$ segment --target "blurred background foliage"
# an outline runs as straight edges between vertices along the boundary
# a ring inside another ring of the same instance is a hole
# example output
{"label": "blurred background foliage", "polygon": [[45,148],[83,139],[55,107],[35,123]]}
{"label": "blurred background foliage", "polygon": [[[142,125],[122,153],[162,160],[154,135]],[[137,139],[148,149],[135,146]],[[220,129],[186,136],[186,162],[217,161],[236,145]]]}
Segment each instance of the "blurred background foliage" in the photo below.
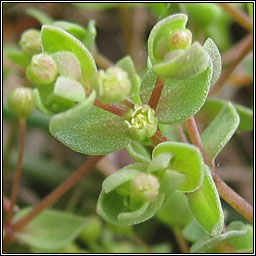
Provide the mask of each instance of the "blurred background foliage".
{"label": "blurred background foliage", "polygon": [[[234,58],[234,54],[230,50],[244,38],[248,33],[245,29],[235,22],[218,4],[192,3],[56,3],[3,3],[3,36],[4,46],[16,45],[22,32],[30,27],[40,29],[40,24],[28,12],[32,7],[44,12],[56,20],[66,20],[77,23],[85,28],[91,19],[95,20],[97,28],[96,44],[100,53],[115,62],[126,55],[130,55],[136,64],[137,71],[143,76],[146,65],[146,44],[149,33],[155,23],[159,20],[171,14],[182,12],[187,13],[189,17],[188,28],[193,32],[193,39],[203,43],[209,36],[213,39],[219,48],[222,55],[223,69]],[[108,252],[115,253],[148,252],[177,253],[181,252],[177,240],[179,233],[174,227],[175,223],[169,223],[158,216],[143,223],[129,228],[125,227],[119,227],[107,224],[96,215],[96,205],[102,182],[107,175],[132,162],[127,152],[123,150],[106,157],[99,162],[93,172],[65,195],[55,204],[54,208],[88,217],[88,230],[60,252]],[[36,203],[65,179],[69,173],[86,160],[86,156],[72,151],[53,138],[48,131],[48,118],[36,110],[29,116],[23,166],[23,175],[17,204],[22,207]],[[216,160],[216,173],[249,202],[253,203],[253,175],[252,171],[253,155],[253,132],[243,132],[234,136]],[[12,180],[17,157],[18,145],[18,128],[17,121],[6,105],[6,99],[9,91],[16,87],[29,85],[26,79],[24,69],[15,64],[4,54],[3,65],[3,147],[4,151],[3,164],[4,204],[9,202],[6,195],[10,195]],[[244,61],[233,72],[222,91],[220,97],[253,108],[253,62],[252,55],[248,55]],[[226,216],[227,224],[234,220],[247,221],[226,204],[222,202]],[[15,242],[10,249],[14,252],[40,252],[35,248],[28,248]],[[196,117],[201,131],[206,121],[202,113],[198,113]],[[235,6],[248,13],[248,6],[244,3],[236,3]],[[170,138],[177,137],[176,129],[168,129]],[[96,237],[90,241],[91,235]],[[183,220],[177,219],[177,223]]]}

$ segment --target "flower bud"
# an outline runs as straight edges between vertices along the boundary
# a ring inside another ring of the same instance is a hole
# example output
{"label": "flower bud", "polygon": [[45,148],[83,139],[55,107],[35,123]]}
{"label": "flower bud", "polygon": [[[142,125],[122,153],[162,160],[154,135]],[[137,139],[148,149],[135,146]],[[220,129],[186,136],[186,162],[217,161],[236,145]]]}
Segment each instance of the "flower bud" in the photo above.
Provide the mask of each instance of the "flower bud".
{"label": "flower bud", "polygon": [[160,184],[158,178],[155,176],[151,174],[143,173],[139,173],[131,182],[131,196],[137,200],[144,201],[153,201],[158,196]]}
{"label": "flower bud", "polygon": [[27,68],[26,73],[28,79],[32,82],[39,85],[48,84],[52,83],[56,78],[57,74],[57,68],[56,64],[54,60],[50,55],[44,53],[40,53],[42,54],[34,55],[32,58],[31,62]]}
{"label": "flower bud", "polygon": [[35,54],[37,54],[41,52],[41,40],[40,31],[39,31],[35,29],[30,29],[23,32],[23,33],[19,42],[20,46],[24,52],[31,56]]}
{"label": "flower bud", "polygon": [[32,96],[32,89],[30,88],[19,87],[11,91],[8,97],[8,107],[20,118],[25,118],[30,114],[34,107],[34,104]]}
{"label": "flower bud", "polygon": [[99,100],[106,104],[113,103],[118,103],[122,101],[129,95],[131,88],[131,82],[127,73],[127,72],[120,68],[115,66],[116,67],[111,67],[106,70],[105,72],[101,69],[98,73],[99,82],[98,85],[98,96]]}
{"label": "flower bud", "polygon": [[180,30],[175,32],[171,35],[170,42],[170,46],[171,50],[181,50],[186,49],[191,45],[192,39],[192,33],[187,29],[183,30]]}
{"label": "flower bud", "polygon": [[134,139],[139,141],[143,141],[146,138],[150,137],[154,135],[157,129],[158,122],[156,117],[154,116],[155,114],[154,110],[152,109],[147,105],[135,105],[133,110],[129,110],[124,116],[125,120],[125,124],[126,124],[129,130],[130,136]]}

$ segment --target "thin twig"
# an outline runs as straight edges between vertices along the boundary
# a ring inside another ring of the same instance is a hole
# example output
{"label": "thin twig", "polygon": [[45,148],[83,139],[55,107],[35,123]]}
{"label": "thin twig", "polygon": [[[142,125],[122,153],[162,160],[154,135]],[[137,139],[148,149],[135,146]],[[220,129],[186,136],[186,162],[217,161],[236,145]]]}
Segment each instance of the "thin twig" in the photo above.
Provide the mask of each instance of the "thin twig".
{"label": "thin twig", "polygon": [[242,48],[240,53],[237,53],[237,56],[230,64],[222,74],[218,80],[216,84],[215,84],[210,92],[210,95],[217,94],[223,86],[231,74],[238,65],[244,58],[253,48],[253,36],[251,35],[246,45],[244,45],[244,48]]}
{"label": "thin twig", "polygon": [[19,189],[20,182],[21,176],[22,163],[24,151],[24,146],[26,130],[26,120],[24,119],[20,119],[19,121],[20,131],[20,135],[19,150],[15,173],[12,189],[10,206],[8,211],[5,223],[6,226],[9,226],[12,220],[13,214],[13,209],[16,204],[18,191]]}
{"label": "thin twig", "polygon": [[218,3],[230,16],[231,17],[238,23],[243,27],[248,30],[251,31],[253,28],[253,24],[250,17],[247,14],[240,10],[236,7],[228,3]]}
{"label": "thin twig", "polygon": [[175,237],[180,249],[181,253],[189,253],[189,248],[187,242],[184,238],[182,234],[182,232],[180,228],[174,228],[173,230]]}
{"label": "thin twig", "polygon": [[148,104],[152,109],[156,110],[159,100],[161,96],[165,81],[159,77],[158,77],[156,81],[156,83],[149,100]]}
{"label": "thin twig", "polygon": [[94,102],[94,106],[96,106],[107,111],[117,115],[119,116],[123,116],[124,114],[127,110],[128,109],[120,105],[116,104],[104,104],[98,100],[96,99]]}
{"label": "thin twig", "polygon": [[212,163],[207,156],[205,151],[202,145],[200,134],[199,134],[196,123],[193,117],[187,121],[187,125],[190,136],[193,144],[199,148],[204,158],[205,163],[210,167],[213,179],[216,185],[218,191],[221,197],[238,212],[251,222],[253,223],[253,210],[252,206],[232,189],[214,172],[214,167],[213,169]]}
{"label": "thin twig", "polygon": [[5,247],[13,238],[13,236],[14,232],[18,232],[22,230],[25,226],[37,216],[44,210],[48,208],[54,203],[68,191],[76,184],[81,181],[84,176],[87,175],[94,166],[103,156],[89,156],[87,161],[80,166],[78,170],[77,170],[67,177],[65,181],[60,185],[41,201],[36,205],[34,207],[30,212],[30,213],[25,216],[18,221],[13,225],[11,230],[6,234],[4,241]]}

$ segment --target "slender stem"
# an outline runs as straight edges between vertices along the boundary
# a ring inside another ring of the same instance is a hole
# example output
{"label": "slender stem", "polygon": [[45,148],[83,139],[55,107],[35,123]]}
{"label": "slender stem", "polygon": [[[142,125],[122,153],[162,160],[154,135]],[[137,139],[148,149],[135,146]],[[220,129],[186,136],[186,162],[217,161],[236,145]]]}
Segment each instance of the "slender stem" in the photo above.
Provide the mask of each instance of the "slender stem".
{"label": "slender stem", "polygon": [[24,146],[26,130],[26,120],[24,119],[20,119],[19,122],[20,130],[20,134],[19,151],[17,163],[15,173],[12,189],[10,206],[8,210],[6,220],[5,225],[9,226],[12,220],[13,214],[13,209],[16,204],[17,198],[21,177],[21,173],[22,163],[24,151]]}
{"label": "slender stem", "polygon": [[180,249],[182,253],[189,253],[189,248],[187,242],[184,238],[182,234],[182,232],[180,228],[174,228],[173,231],[178,244]]}
{"label": "slender stem", "polygon": [[36,205],[34,207],[28,214],[15,223],[12,227],[12,228],[11,232],[7,233],[4,240],[5,247],[13,238],[13,232],[17,232],[21,231],[24,227],[44,210],[48,208],[54,203],[68,191],[76,184],[81,181],[82,178],[89,173],[92,168],[103,156],[89,156],[87,161],[80,166],[78,170],[77,170],[67,177],[65,181],[60,185],[41,201]]}
{"label": "slender stem", "polygon": [[161,96],[164,85],[164,83],[165,81],[159,77],[158,77],[156,81],[156,82],[155,86],[153,90],[150,98],[148,104],[152,109],[156,110],[159,100]]}
{"label": "slender stem", "polygon": [[247,36],[240,41],[234,46],[230,49],[222,54],[222,62],[225,66],[226,63],[228,63],[234,59],[234,57],[236,57],[238,52],[241,52],[250,41],[251,39],[251,34],[248,34]]}
{"label": "slender stem", "polygon": [[244,58],[253,48],[253,37],[251,34],[250,38],[241,50],[241,52],[237,53],[237,57],[233,60],[227,68],[222,74],[212,89],[210,93],[211,95],[216,94],[218,93],[225,83],[231,74],[238,65]]}
{"label": "slender stem", "polygon": [[201,151],[203,155],[205,161],[208,166],[210,167],[213,179],[215,183],[219,193],[222,198],[242,215],[251,222],[253,223],[253,210],[252,206],[232,189],[215,173],[214,168],[211,161],[209,160],[203,147],[202,144],[199,132],[198,131],[196,123],[193,117],[188,120],[187,121],[187,125],[190,136],[193,144],[198,147]]}
{"label": "slender stem", "polygon": [[98,66],[99,66],[104,69],[106,69],[114,65],[114,63],[108,59],[108,58],[104,56],[103,56],[96,48],[93,54],[93,55]]}
{"label": "slender stem", "polygon": [[104,104],[98,100],[97,99],[94,101],[94,105],[107,111],[117,115],[119,116],[123,116],[124,114],[127,110],[126,108],[121,106],[122,105],[112,104]]}
{"label": "slender stem", "polygon": [[233,19],[243,27],[248,30],[251,31],[253,28],[253,24],[250,17],[247,14],[240,10],[236,7],[228,3],[218,3]]}

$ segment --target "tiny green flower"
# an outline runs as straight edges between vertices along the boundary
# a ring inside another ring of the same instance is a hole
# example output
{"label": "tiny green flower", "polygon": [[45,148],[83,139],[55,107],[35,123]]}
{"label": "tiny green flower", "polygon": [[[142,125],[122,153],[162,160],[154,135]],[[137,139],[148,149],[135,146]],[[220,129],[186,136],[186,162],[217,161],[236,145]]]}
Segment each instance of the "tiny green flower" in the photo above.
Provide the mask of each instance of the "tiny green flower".
{"label": "tiny green flower", "polygon": [[131,82],[127,73],[127,72],[120,68],[116,66],[115,67],[111,67],[106,70],[107,71],[100,70],[98,73],[98,84],[97,89],[98,93],[98,97],[102,102],[107,104],[112,103],[118,103],[124,100],[129,94],[131,90]]}
{"label": "tiny green flower", "polygon": [[25,118],[30,114],[34,107],[34,104],[32,96],[32,90],[33,89],[29,88],[20,87],[13,90],[9,93],[8,100],[8,105],[11,110],[20,118]]}
{"label": "tiny green flower", "polygon": [[40,31],[39,31],[35,29],[29,29],[22,33],[22,35],[19,44],[23,51],[29,55],[33,56],[31,55],[37,54],[41,52],[41,40]]}
{"label": "tiny green flower", "polygon": [[158,178],[154,175],[145,173],[141,173],[131,180],[131,196],[137,200],[146,201],[152,201],[156,199],[159,193],[159,189],[160,185]]}
{"label": "tiny green flower", "polygon": [[125,120],[125,124],[127,125],[129,132],[130,136],[134,139],[139,141],[143,141],[146,138],[150,137],[154,135],[157,129],[158,122],[153,109],[152,109],[147,105],[141,105],[137,104],[134,106],[134,110],[129,110],[124,116]]}
{"label": "tiny green flower", "polygon": [[192,33],[187,29],[183,30],[179,30],[173,33],[170,38],[170,44],[171,50],[182,50],[186,49],[191,45],[192,39]]}
{"label": "tiny green flower", "polygon": [[34,55],[32,58],[31,62],[27,68],[26,73],[28,79],[32,82],[39,85],[48,84],[52,83],[56,78],[57,76],[57,67],[55,62],[53,58],[49,55],[45,53],[40,53],[42,54]]}

